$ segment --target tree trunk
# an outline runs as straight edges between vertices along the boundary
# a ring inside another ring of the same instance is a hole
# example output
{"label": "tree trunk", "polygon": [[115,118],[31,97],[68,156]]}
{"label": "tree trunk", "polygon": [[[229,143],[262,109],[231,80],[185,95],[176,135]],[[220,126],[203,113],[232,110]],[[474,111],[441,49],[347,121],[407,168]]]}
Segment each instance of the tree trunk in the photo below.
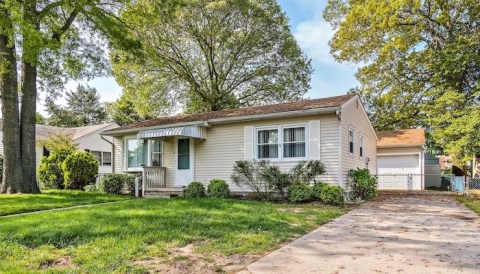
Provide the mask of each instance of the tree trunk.
{"label": "tree trunk", "polygon": [[19,105],[17,85],[17,69],[15,55],[15,46],[11,44],[9,37],[5,35],[0,35],[0,86],[2,105],[3,129],[4,161],[3,179],[0,191],[2,193],[10,193],[25,192],[22,182],[22,172],[20,131],[19,110]]}
{"label": "tree trunk", "polygon": [[37,68],[36,66],[24,61],[22,65],[22,87],[21,89],[22,93],[21,116],[21,155],[22,159],[23,181],[26,192],[31,193],[39,193],[40,191],[36,179],[36,145],[35,140],[36,112],[37,84],[36,86],[37,76]]}

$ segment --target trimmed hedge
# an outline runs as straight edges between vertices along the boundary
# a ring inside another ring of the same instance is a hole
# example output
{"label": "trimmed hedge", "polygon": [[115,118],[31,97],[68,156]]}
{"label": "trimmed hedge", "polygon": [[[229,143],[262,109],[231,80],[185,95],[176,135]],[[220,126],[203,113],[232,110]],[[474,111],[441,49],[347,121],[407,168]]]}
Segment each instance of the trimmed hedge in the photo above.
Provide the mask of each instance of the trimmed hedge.
{"label": "trimmed hedge", "polygon": [[322,190],[320,196],[320,200],[325,203],[327,204],[334,205],[343,205],[343,188],[339,186],[327,185],[326,185],[322,187]]}
{"label": "trimmed hedge", "polygon": [[212,179],[209,184],[207,188],[207,193],[209,197],[218,198],[229,198],[230,194],[229,186],[228,185],[225,180],[217,179]]}
{"label": "trimmed hedge", "polygon": [[122,194],[122,190],[126,187],[129,191],[131,195],[134,194],[135,188],[134,190],[135,184],[135,177],[131,175],[125,174],[108,174],[103,176],[100,183],[99,189],[103,192],[109,194]]}
{"label": "trimmed hedge", "polygon": [[72,151],[63,149],[53,152],[50,156],[41,158],[41,163],[37,170],[38,178],[41,185],[42,189],[65,189],[64,178],[64,173],[61,167],[62,164],[69,155],[73,153]]}
{"label": "trimmed hedge", "polygon": [[289,191],[289,201],[293,203],[298,203],[307,202],[311,200],[312,196],[312,188],[309,184],[305,183],[295,183],[290,186]]}
{"label": "trimmed hedge", "polygon": [[203,184],[199,182],[191,182],[184,191],[184,197],[187,198],[201,198],[205,197],[205,188]]}
{"label": "trimmed hedge", "polygon": [[77,151],[67,157],[63,162],[61,166],[64,174],[64,181],[66,189],[77,189],[81,190],[87,185],[94,183],[98,172],[98,163],[89,152]]}

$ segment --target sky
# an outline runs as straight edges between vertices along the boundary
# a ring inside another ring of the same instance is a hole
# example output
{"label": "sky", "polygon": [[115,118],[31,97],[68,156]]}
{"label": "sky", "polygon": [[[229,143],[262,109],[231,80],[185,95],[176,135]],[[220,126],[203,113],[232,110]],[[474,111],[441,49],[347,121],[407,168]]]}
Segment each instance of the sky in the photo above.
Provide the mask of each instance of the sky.
{"label": "sky", "polygon": [[[290,19],[291,30],[303,51],[311,58],[314,71],[311,82],[311,89],[306,95],[307,98],[318,98],[345,94],[351,88],[355,87],[358,83],[355,78],[354,74],[357,68],[352,64],[343,64],[337,63],[331,55],[328,42],[334,34],[329,24],[324,21],[322,17],[322,12],[326,5],[327,0],[277,0]],[[122,89],[115,81],[113,77],[107,78],[97,78],[88,82],[89,85],[95,87],[100,94],[102,102],[107,102],[114,101],[121,95]],[[67,86],[68,89],[75,89],[78,83],[76,82],[70,82]],[[42,106],[39,110],[43,110]]]}

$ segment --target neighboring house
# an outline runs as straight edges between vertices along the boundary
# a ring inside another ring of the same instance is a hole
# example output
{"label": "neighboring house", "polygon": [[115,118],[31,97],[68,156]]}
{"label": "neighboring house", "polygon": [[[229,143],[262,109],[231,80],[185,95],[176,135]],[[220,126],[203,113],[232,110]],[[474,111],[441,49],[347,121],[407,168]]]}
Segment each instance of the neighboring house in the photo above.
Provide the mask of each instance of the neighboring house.
{"label": "neighboring house", "polygon": [[101,134],[114,138],[113,165],[114,173],[139,173],[145,170],[146,188],[159,190],[183,188],[193,181],[199,181],[205,184],[215,178],[227,180],[232,192],[244,192],[249,190],[240,188],[231,181],[231,174],[236,161],[241,160],[261,159],[268,160],[278,165],[284,170],[288,170],[301,160],[319,160],[326,165],[326,174],[319,178],[326,183],[346,186],[348,169],[368,167],[374,175],[377,169],[376,154],[376,134],[357,94],[271,105],[248,107],[228,110],[158,118],[106,131]]}
{"label": "neighboring house", "polygon": [[419,190],[424,189],[425,173],[424,149],[426,142],[424,129],[408,129],[406,130],[382,131],[377,133],[378,138],[377,145],[377,163],[378,169],[379,189],[408,190]]}
{"label": "neighboring house", "polygon": [[[118,125],[111,123],[105,124],[72,128],[65,128],[36,124],[36,139],[37,143],[36,150],[36,166],[40,166],[40,161],[43,156],[49,156],[51,153],[38,142],[39,141],[48,139],[51,135],[57,132],[63,132],[71,137],[76,144],[78,144],[79,149],[91,152],[95,159],[99,160],[99,173],[112,173],[112,139],[103,137],[99,133],[106,130],[118,127]],[[3,133],[1,120],[0,123],[0,154],[3,154]]]}

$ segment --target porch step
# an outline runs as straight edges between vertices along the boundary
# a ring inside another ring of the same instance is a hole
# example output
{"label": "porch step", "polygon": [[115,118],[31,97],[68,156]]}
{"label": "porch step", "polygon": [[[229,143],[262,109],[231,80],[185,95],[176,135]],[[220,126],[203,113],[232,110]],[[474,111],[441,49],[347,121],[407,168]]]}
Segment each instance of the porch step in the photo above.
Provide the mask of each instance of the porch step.
{"label": "porch step", "polygon": [[149,189],[145,191],[145,198],[164,198],[179,197],[183,196],[183,188],[157,188],[153,189]]}

